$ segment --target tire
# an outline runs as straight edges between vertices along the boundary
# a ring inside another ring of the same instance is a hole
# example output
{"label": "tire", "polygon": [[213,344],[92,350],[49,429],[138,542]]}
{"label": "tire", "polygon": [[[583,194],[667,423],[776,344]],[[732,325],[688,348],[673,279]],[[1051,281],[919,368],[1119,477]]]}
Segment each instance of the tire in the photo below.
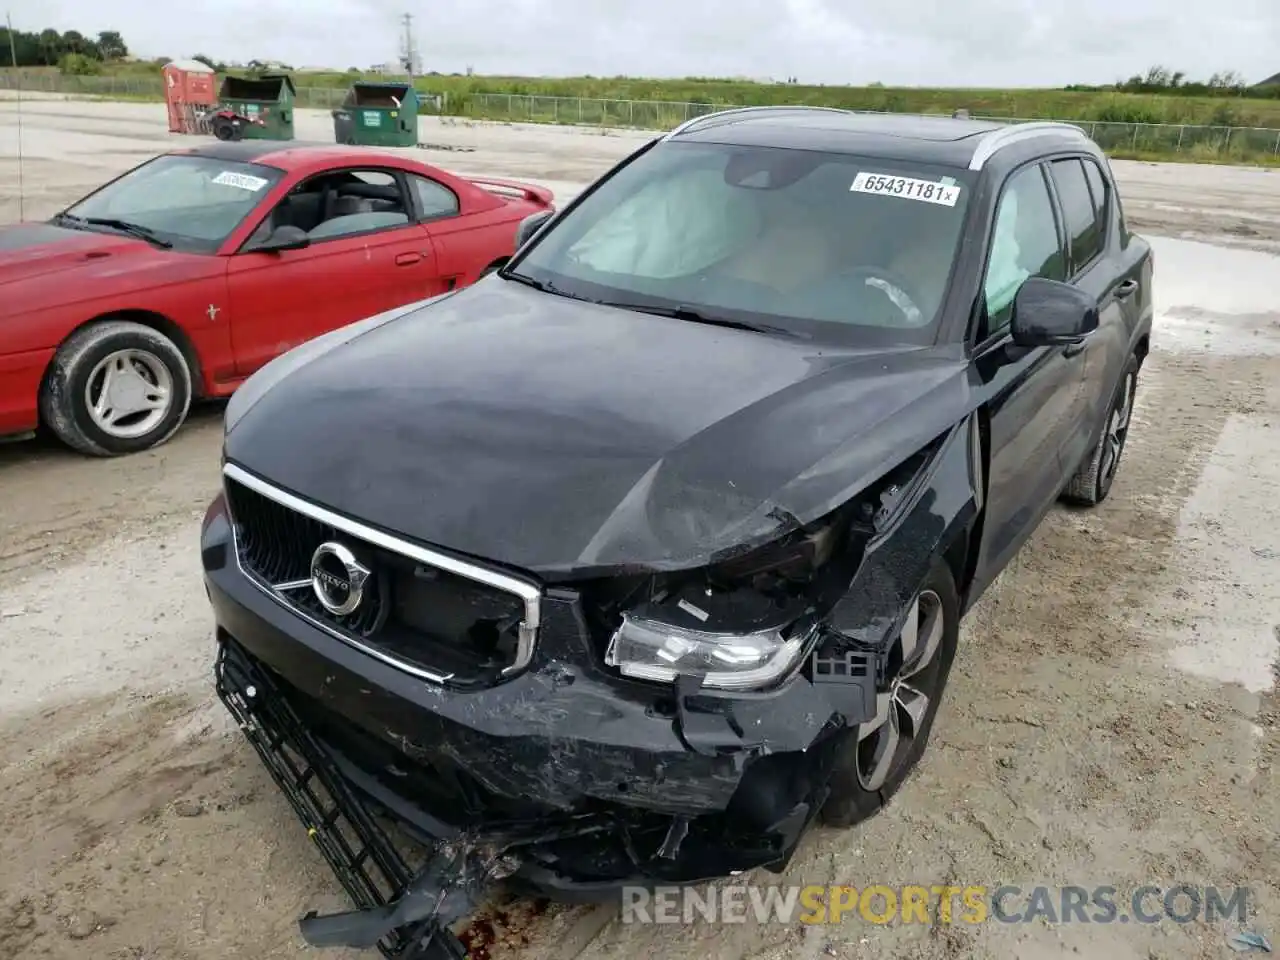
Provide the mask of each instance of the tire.
{"label": "tire", "polygon": [[[888,752],[876,739],[893,720],[878,726],[875,720],[848,732],[828,785],[830,792],[820,814],[821,823],[835,827],[851,827],[879,813],[912,774],[925,750],[946,684],[958,641],[960,616],[958,596],[953,573],[945,561],[937,558],[912,605],[919,605],[922,620],[927,603],[940,619],[931,655],[921,658],[926,661],[904,689],[895,684],[904,666],[901,637],[895,640],[885,672],[896,679],[877,692],[882,715],[897,719],[898,744],[880,777],[868,775],[876,765],[874,757]],[[917,688],[927,695],[920,722],[908,738],[902,736],[903,725],[911,720],[899,703]],[[916,643],[929,646],[929,631],[920,631]]]}
{"label": "tire", "polygon": [[1109,494],[1122,456],[1131,423],[1140,363],[1136,356],[1130,355],[1119,386],[1108,408],[1102,431],[1097,441],[1063,491],[1062,498],[1065,502],[1088,507],[1094,506],[1105,500]]}
{"label": "tire", "polygon": [[[40,392],[40,418],[62,442],[83,454],[102,457],[119,456],[155,447],[169,439],[186,419],[193,393],[191,372],[181,350],[167,337],[146,325],[120,320],[109,320],[92,324],[74,333],[59,348]],[[91,401],[101,398],[109,377],[114,379],[121,402],[136,410],[107,409],[95,415]],[[142,410],[148,402],[162,405]]]}
{"label": "tire", "polygon": [[214,121],[213,128],[214,136],[221,141],[231,141],[237,139],[237,131],[235,125],[232,121],[223,118]]}

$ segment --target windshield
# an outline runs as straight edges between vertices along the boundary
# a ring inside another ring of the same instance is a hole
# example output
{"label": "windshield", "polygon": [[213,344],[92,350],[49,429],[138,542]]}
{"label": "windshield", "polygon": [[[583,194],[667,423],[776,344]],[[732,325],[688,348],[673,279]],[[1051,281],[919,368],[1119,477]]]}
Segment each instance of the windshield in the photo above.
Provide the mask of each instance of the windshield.
{"label": "windshield", "polygon": [[144,164],[67,209],[64,213],[82,219],[111,219],[139,226],[179,248],[199,252],[214,252],[284,173],[269,166],[192,156],[166,155]]}
{"label": "windshield", "polygon": [[840,154],[773,148],[673,142],[660,144],[619,171],[546,233],[513,268],[512,273],[546,285],[553,292],[623,305],[677,309],[711,317],[747,320],[799,334],[856,343],[932,343],[949,280],[972,184],[968,171]]}

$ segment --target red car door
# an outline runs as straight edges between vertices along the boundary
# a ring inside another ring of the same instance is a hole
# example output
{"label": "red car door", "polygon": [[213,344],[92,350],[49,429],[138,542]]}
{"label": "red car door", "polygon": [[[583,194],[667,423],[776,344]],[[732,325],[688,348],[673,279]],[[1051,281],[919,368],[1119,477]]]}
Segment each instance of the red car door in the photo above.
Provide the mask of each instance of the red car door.
{"label": "red car door", "polygon": [[407,177],[417,203],[419,216],[430,235],[437,259],[439,273],[448,288],[465,286],[476,281],[485,268],[499,259],[509,257],[514,251],[514,241],[517,225],[500,205],[488,210],[464,214],[459,196],[448,184],[423,175],[410,173]]}
{"label": "red car door", "polygon": [[[232,338],[238,376],[247,376],[276,356],[330,330],[446,290],[430,240],[423,226],[414,222],[403,176],[396,171],[344,168],[313,176],[294,187],[260,223],[242,249],[229,259],[228,278]],[[258,245],[280,235],[281,227],[295,228],[289,232],[295,240],[305,234],[307,245],[297,249],[261,250]]]}

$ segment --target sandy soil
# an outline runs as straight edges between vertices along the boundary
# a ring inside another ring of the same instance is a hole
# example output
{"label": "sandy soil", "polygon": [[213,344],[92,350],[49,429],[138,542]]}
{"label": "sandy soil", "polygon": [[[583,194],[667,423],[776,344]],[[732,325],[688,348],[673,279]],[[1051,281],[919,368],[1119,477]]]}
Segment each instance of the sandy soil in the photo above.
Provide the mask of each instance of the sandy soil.
{"label": "sandy soil", "polygon": [[[1280,701],[1276,689],[1280,610],[1280,312],[1273,295],[1280,259],[1261,252],[1280,244],[1280,175],[1242,169],[1116,163],[1131,221],[1156,238],[1160,313],[1129,448],[1111,500],[1094,512],[1055,510],[971,617],[929,757],[889,811],[855,832],[813,832],[783,879],[790,883],[1063,884],[1251,886],[1255,928],[1274,935],[1280,911],[1280,801],[1275,790]],[[210,695],[211,628],[194,549],[199,515],[215,489],[221,411],[205,408],[164,448],[120,461],[86,461],[42,440],[0,450],[0,957],[206,960],[303,957],[294,921],[306,910],[337,908],[343,899],[304,835]],[[1226,927],[1206,924],[907,926],[629,926],[605,911],[518,904],[500,910],[494,957],[801,957],[1186,958],[1226,956]],[[158,106],[49,101],[23,103],[25,215],[40,216],[170,143]],[[423,141],[475,149],[428,151],[426,158],[468,172],[535,178],[567,196],[638,140],[637,134],[424,122]],[[17,219],[16,163],[0,159],[0,221]],[[13,101],[0,101],[0,156],[14,157],[17,119]],[[298,111],[302,137],[328,138],[328,115]]]}

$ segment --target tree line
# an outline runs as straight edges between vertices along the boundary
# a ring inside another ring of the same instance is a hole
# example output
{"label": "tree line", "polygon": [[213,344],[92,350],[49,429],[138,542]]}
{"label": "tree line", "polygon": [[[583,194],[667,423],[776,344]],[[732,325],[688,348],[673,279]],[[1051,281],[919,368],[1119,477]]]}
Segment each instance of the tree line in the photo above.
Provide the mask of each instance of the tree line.
{"label": "tree line", "polygon": [[130,53],[120,33],[116,31],[102,31],[94,39],[74,30],[63,32],[50,28],[35,32],[14,30],[11,35],[7,27],[0,26],[0,65],[24,67],[57,66],[64,64],[64,58],[75,57],[98,63],[125,58]]}
{"label": "tree line", "polygon": [[1251,85],[1235,70],[1226,70],[1215,73],[1206,80],[1192,79],[1184,72],[1158,65],[1150,67],[1144,74],[1136,74],[1113,85],[1101,86],[1071,85],[1068,90],[1093,92],[1112,91],[1125,93],[1204,97],[1219,96],[1280,97],[1280,74],[1258,84]]}

